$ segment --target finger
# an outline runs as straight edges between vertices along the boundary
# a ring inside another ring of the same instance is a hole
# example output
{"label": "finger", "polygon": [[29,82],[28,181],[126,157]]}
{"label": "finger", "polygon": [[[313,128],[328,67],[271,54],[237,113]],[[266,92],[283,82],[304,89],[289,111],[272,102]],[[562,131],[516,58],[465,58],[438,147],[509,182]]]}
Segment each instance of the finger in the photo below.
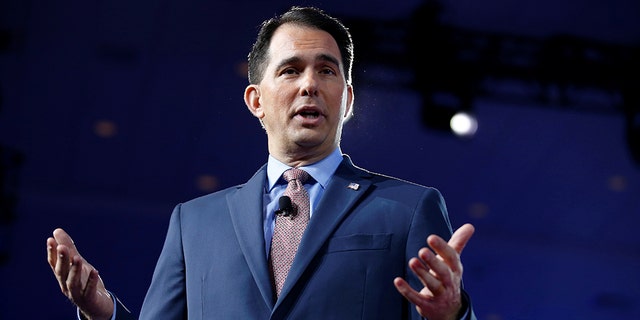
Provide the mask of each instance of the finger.
{"label": "finger", "polygon": [[[427,242],[432,249],[433,249],[438,256],[435,260],[443,261],[452,271],[457,272],[461,269],[461,264],[459,254],[455,249],[448,244],[445,240],[440,237],[436,235],[432,235],[427,238]],[[443,270],[438,270],[441,272]]]}
{"label": "finger", "polygon": [[404,279],[400,277],[396,277],[394,280],[394,284],[399,293],[407,299],[407,300],[415,305],[421,305],[427,302],[425,298],[418,292],[411,287]]}
{"label": "finger", "polygon": [[432,277],[429,270],[426,266],[425,262],[417,258],[413,258],[409,260],[408,265],[414,274],[421,282],[423,286],[428,287],[430,282],[432,282],[433,275]]}
{"label": "finger", "polygon": [[71,264],[69,259],[68,250],[65,245],[58,245],[56,249],[57,255],[54,272],[57,278],[62,291],[66,296],[68,293],[67,280],[68,280],[70,265]]}
{"label": "finger", "polygon": [[90,300],[95,300],[96,298],[99,279],[99,274],[97,270],[92,268],[89,274],[85,288],[83,293],[86,298]]}
{"label": "finger", "polygon": [[475,231],[474,226],[470,224],[466,224],[456,230],[448,242],[436,235],[431,235],[427,238],[427,242],[432,249],[455,271],[461,270],[460,254]]}
{"label": "finger", "polygon": [[85,287],[82,280],[82,273],[83,263],[82,259],[77,256],[73,258],[71,266],[67,278],[66,285],[69,291],[69,298],[77,304],[83,300],[84,289]]}
{"label": "finger", "polygon": [[47,260],[50,266],[55,273],[55,267],[57,260],[57,243],[54,238],[50,237],[49,237],[46,242],[47,246]]}
{"label": "finger", "polygon": [[432,251],[427,248],[422,248],[419,253],[419,256],[427,267],[429,271],[425,273],[416,273],[421,280],[424,286],[428,288],[434,296],[439,294],[445,287],[451,283],[451,273],[449,267],[435,255]]}

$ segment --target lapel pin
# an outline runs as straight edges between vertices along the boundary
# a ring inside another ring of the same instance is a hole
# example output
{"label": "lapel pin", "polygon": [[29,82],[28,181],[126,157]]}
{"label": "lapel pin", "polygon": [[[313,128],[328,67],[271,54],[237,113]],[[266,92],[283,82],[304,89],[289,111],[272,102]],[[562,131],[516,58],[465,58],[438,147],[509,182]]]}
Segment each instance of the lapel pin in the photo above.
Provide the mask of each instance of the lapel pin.
{"label": "lapel pin", "polygon": [[346,187],[353,190],[358,190],[360,186],[358,185],[360,184],[355,183],[351,182],[353,183],[348,183],[350,184]]}

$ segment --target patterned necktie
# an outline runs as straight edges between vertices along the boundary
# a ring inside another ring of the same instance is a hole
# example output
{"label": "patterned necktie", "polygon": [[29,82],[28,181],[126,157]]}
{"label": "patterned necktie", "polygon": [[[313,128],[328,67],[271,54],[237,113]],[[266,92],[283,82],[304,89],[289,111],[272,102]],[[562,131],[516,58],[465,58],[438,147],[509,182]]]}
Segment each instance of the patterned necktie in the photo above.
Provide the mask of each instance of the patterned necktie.
{"label": "patterned necktie", "polygon": [[271,246],[271,250],[270,259],[276,293],[279,296],[284,283],[298,248],[301,239],[309,220],[310,207],[309,196],[304,186],[304,182],[309,178],[309,174],[303,170],[295,168],[284,171],[283,176],[288,184],[283,196],[287,196],[291,199],[293,210],[292,215],[277,215],[275,225]]}

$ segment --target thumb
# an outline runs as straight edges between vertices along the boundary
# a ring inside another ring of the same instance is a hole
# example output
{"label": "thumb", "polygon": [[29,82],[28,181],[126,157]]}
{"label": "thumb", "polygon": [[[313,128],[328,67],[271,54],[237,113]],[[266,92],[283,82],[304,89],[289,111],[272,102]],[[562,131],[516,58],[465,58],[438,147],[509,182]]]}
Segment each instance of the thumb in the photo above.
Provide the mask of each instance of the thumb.
{"label": "thumb", "polygon": [[448,242],[449,246],[453,247],[460,255],[463,250],[475,231],[475,227],[472,224],[468,223],[462,226],[455,231],[452,236]]}
{"label": "thumb", "polygon": [[69,254],[71,257],[79,254],[73,240],[72,239],[62,228],[58,228],[53,231],[53,236],[56,241],[58,245],[63,245],[67,247],[69,251]]}

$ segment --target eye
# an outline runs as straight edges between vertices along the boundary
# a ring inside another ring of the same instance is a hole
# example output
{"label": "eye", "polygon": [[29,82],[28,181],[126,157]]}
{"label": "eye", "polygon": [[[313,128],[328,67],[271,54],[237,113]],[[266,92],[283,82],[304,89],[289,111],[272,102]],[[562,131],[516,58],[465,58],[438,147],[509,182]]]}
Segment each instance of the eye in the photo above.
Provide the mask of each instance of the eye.
{"label": "eye", "polygon": [[325,68],[321,69],[320,73],[322,74],[329,75],[336,75],[336,72],[331,68]]}
{"label": "eye", "polygon": [[288,68],[284,69],[281,73],[281,74],[286,75],[293,75],[298,73],[298,71],[296,69],[292,68]]}

